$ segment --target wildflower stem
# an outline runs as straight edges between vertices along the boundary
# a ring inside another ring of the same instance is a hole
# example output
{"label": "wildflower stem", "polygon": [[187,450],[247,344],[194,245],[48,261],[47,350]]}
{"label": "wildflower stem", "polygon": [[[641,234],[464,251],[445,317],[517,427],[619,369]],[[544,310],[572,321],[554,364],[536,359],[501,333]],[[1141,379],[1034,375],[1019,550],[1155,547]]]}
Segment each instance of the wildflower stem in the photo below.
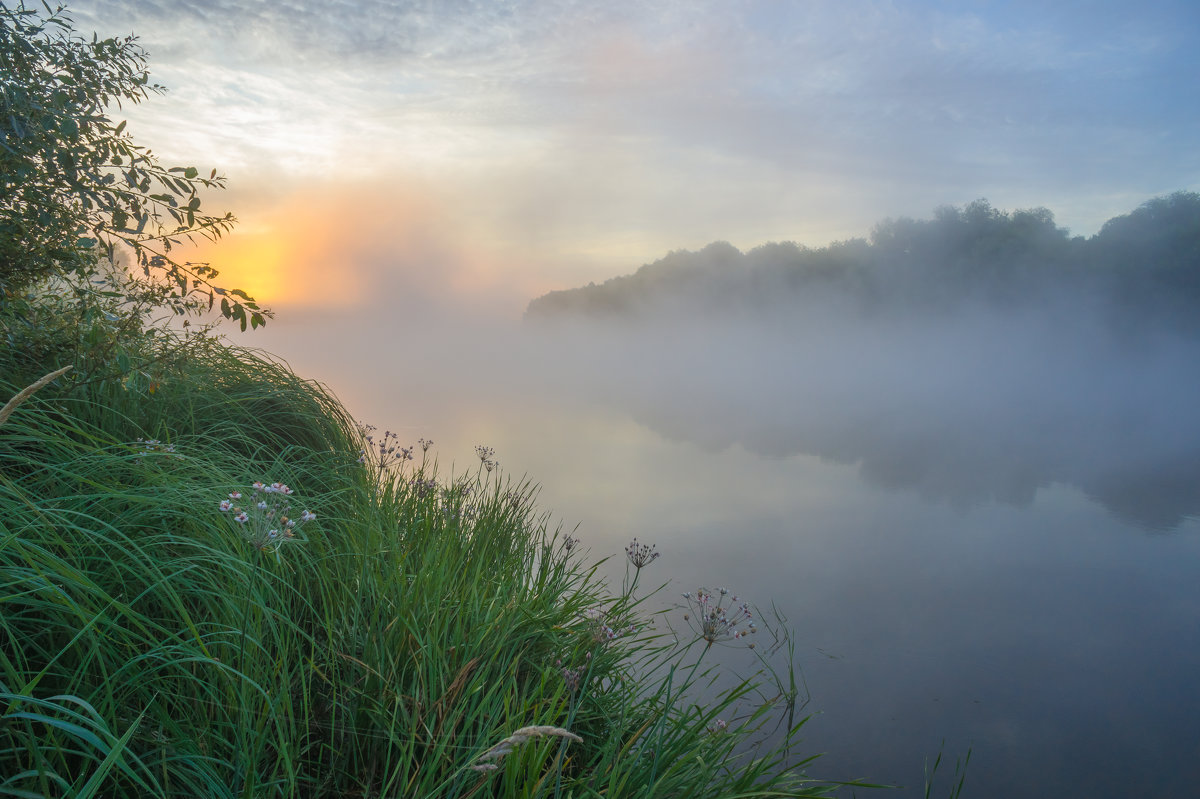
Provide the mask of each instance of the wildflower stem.
{"label": "wildflower stem", "polygon": [[[586,688],[595,662],[594,658],[588,660],[588,664],[577,690],[572,692],[566,724],[567,729],[572,728],[583,692]],[[560,743],[555,763],[556,774],[555,799],[561,799],[562,781],[562,763],[568,741],[564,738]]]}
{"label": "wildflower stem", "polygon": [[[249,701],[247,679],[246,645],[250,611],[251,597],[254,593],[254,585],[257,581],[258,562],[255,558],[251,563],[250,578],[244,595],[237,670],[239,704],[244,709]],[[239,716],[237,736],[238,740],[238,748],[242,761],[242,767],[236,778],[239,782],[250,780],[253,769],[249,749],[249,714],[243,711]]]}

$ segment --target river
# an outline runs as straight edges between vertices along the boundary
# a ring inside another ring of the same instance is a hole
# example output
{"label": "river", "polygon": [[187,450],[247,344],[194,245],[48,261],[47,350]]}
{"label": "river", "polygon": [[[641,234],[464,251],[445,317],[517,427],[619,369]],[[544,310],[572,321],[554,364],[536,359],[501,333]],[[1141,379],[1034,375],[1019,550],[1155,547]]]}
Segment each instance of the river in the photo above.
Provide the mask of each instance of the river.
{"label": "river", "polygon": [[[964,797],[1193,796],[1200,778],[1200,375],[1197,342],[1154,333],[1114,341],[1091,320],[989,318],[985,315],[935,324],[843,325],[825,319],[732,328],[697,323],[636,328],[592,324],[576,328],[453,326],[388,332],[385,321],[275,323],[249,341],[286,357],[302,374],[327,382],[361,420],[398,432],[402,442],[431,438],[443,472],[475,467],[474,445],[493,446],[504,473],[538,483],[541,508],[581,540],[585,558],[611,558],[601,572],[618,585],[624,571],[624,547],[634,536],[662,554],[642,572],[640,586],[669,583],[655,601],[669,609],[684,591],[722,587],[788,618],[808,696],[803,750],[824,753],[809,772],[825,778],[859,778],[905,786],[893,796],[923,796],[924,770],[943,752],[935,796],[946,795],[955,760],[971,754]],[[751,653],[729,646],[717,654],[731,674],[752,668]]]}

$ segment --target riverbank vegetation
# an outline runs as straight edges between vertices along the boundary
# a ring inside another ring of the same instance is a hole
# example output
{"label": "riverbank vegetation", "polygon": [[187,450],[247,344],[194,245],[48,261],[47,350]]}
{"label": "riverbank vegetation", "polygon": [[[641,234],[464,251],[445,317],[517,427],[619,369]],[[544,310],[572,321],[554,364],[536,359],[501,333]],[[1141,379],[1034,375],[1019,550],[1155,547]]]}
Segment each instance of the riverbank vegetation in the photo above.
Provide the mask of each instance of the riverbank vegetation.
{"label": "riverbank vegetation", "polygon": [[[804,720],[794,712],[795,690],[766,670],[701,704],[689,689],[713,677],[710,647],[752,630],[745,618],[675,636],[644,613],[634,592],[610,593],[572,538],[559,534],[535,508],[533,485],[506,478],[488,457],[461,474],[439,472],[430,442],[406,444],[359,429],[329,393],[269,358],[197,335],[110,340],[98,362],[79,343],[102,335],[82,322],[87,312],[40,340],[40,359],[9,345],[0,356],[0,396],[13,397],[53,367],[73,367],[11,408],[0,430],[0,710],[0,794],[16,796],[817,796],[833,787],[807,778],[796,744]],[[7,304],[0,325],[11,342],[24,325]],[[750,744],[781,721],[790,726],[761,749]]]}
{"label": "riverbank vegetation", "polygon": [[[215,285],[216,269],[175,260],[171,248],[192,236],[219,236],[234,219],[201,214],[198,190],[223,185],[192,167],[164,167],[105,114],[110,101],[138,102],[150,88],[137,40],[79,38],[62,11],[0,7],[0,48],[5,84],[0,167],[0,488],[0,795],[23,797],[312,797],[821,796],[839,786],[809,778],[798,739],[805,723],[790,662],[775,670],[768,659],[788,638],[723,591],[697,593],[673,620],[647,612],[638,581],[659,553],[635,541],[629,546],[630,580],[618,590],[604,584],[577,540],[561,534],[536,507],[534,485],[505,476],[484,443],[467,471],[440,470],[432,441],[405,442],[358,425],[329,392],[265,354],[228,345],[190,318],[219,304],[226,319],[258,327],[270,315],[244,293]],[[761,646],[761,670],[714,689],[721,646]]]}

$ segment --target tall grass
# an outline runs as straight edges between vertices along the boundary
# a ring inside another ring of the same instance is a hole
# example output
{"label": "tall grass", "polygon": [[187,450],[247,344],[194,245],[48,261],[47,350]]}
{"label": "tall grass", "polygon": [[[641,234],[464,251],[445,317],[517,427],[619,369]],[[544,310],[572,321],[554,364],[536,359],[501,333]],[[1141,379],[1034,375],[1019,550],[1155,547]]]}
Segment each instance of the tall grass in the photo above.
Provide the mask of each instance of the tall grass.
{"label": "tall grass", "polygon": [[[536,509],[533,486],[482,468],[451,479],[438,473],[432,458],[409,460],[375,448],[329,393],[266,356],[196,337],[168,357],[152,357],[153,368],[100,369],[85,363],[22,402],[0,428],[0,795],[27,797],[151,796],[156,797],[467,797],[705,797],[829,795],[838,786],[809,779],[793,755],[802,720],[766,751],[744,745],[778,708],[761,701],[736,724],[716,723],[769,691],[750,680],[700,705],[688,689],[705,678],[694,650],[652,629],[633,590],[613,595]],[[64,362],[35,361],[11,350],[0,355],[0,399],[7,399]],[[317,518],[269,537],[253,525],[278,523],[286,501],[292,518],[310,509]],[[257,481],[286,483],[295,493],[266,495],[250,487]],[[270,498],[275,517],[255,505]]]}

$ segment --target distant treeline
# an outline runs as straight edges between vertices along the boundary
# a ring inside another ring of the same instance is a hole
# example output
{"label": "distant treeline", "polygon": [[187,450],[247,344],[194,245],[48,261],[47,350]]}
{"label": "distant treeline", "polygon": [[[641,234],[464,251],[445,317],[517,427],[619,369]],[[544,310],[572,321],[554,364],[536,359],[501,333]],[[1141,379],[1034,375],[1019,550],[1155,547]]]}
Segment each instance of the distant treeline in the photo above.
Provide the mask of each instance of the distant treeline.
{"label": "distant treeline", "polygon": [[1092,238],[1070,236],[1047,209],[1000,211],[981,198],[963,207],[941,207],[930,220],[890,219],[877,224],[868,239],[851,239],[814,250],[791,242],[766,244],[744,253],[726,242],[715,242],[697,252],[676,251],[630,275],[570,290],[554,291],[531,301],[526,318],[648,316],[675,310],[688,314],[785,312],[813,300],[848,301],[864,313],[952,310],[974,301],[1013,309],[1048,299],[1097,304],[1116,319],[1127,322],[1148,318],[1200,327],[1200,193],[1179,192],[1146,202],[1131,213],[1111,219]]}

